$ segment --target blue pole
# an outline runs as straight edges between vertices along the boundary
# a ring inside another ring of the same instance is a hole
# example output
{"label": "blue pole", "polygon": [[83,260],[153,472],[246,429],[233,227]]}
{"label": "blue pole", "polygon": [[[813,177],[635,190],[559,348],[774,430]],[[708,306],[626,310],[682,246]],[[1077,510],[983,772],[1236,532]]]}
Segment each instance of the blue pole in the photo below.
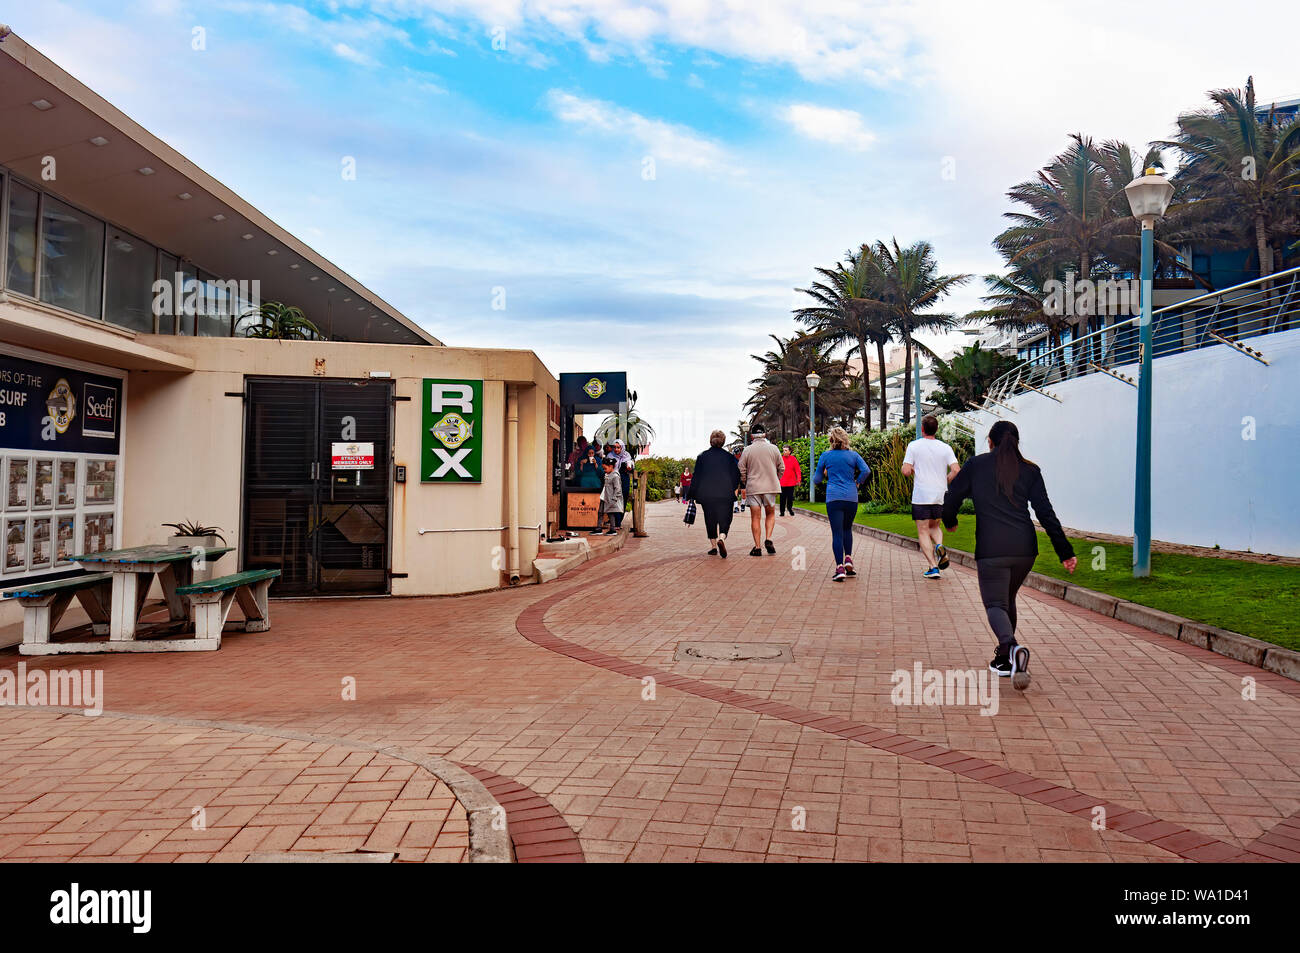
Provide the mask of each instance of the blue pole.
{"label": "blue pole", "polygon": [[814,478],[815,456],[815,388],[810,387],[810,398],[809,465],[809,495],[810,502],[815,502],[815,487]]}
{"label": "blue pole", "polygon": [[1140,374],[1138,392],[1133,563],[1133,577],[1138,578],[1150,577],[1151,523],[1151,438],[1153,393],[1152,366],[1153,221],[1143,221],[1141,235],[1141,251]]}

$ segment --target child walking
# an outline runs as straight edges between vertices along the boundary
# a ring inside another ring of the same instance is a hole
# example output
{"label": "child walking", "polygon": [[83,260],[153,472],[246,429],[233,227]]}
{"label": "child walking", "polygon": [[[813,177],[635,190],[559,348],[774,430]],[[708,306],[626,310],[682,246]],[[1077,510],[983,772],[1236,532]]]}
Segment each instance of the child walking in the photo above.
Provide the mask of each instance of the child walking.
{"label": "child walking", "polygon": [[601,512],[609,515],[610,525],[604,535],[616,535],[621,525],[625,510],[621,479],[616,472],[618,461],[611,455],[604,460],[604,483],[600,499],[601,503]]}

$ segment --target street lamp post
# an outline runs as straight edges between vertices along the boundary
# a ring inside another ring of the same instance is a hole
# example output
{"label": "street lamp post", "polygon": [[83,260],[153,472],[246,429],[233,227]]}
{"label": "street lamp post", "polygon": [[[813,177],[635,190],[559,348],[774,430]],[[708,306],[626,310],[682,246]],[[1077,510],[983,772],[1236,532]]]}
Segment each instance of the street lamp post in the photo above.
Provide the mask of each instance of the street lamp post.
{"label": "street lamp post", "polygon": [[1132,214],[1141,221],[1141,239],[1140,374],[1138,388],[1134,518],[1133,577],[1141,578],[1150,576],[1151,528],[1151,449],[1153,386],[1153,331],[1152,326],[1153,252],[1154,223],[1165,213],[1174,190],[1172,184],[1152,168],[1148,168],[1143,175],[1136,178],[1125,187]]}
{"label": "street lamp post", "polygon": [[809,443],[809,502],[815,502],[815,484],[814,479],[815,457],[815,391],[821,381],[820,375],[814,372],[807,375],[806,379],[810,392],[810,420]]}

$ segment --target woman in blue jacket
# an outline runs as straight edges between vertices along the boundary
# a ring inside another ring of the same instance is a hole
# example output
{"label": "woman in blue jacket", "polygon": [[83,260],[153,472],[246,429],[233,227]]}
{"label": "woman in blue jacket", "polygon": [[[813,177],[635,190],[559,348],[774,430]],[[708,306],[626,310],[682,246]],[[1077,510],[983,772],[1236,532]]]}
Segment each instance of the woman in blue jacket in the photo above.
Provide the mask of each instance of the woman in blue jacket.
{"label": "woman in blue jacket", "polygon": [[826,510],[831,526],[833,551],[836,563],[833,581],[843,581],[846,576],[856,575],[852,560],[852,528],[858,509],[858,488],[870,475],[870,468],[859,454],[849,448],[849,434],[839,426],[832,428],[829,434],[831,449],[823,453],[816,461],[812,478],[816,483],[826,483]]}

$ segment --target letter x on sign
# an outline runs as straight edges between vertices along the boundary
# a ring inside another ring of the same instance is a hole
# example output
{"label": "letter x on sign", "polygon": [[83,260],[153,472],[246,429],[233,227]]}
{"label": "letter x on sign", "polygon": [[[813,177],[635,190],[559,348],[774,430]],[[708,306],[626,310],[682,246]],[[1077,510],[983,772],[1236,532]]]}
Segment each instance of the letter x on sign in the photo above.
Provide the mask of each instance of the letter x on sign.
{"label": "letter x on sign", "polygon": [[430,474],[430,478],[437,478],[446,474],[449,470],[454,472],[458,475],[469,479],[473,475],[459,463],[470,453],[470,448],[461,448],[453,454],[442,448],[434,447],[433,452],[438,459],[443,462]]}

